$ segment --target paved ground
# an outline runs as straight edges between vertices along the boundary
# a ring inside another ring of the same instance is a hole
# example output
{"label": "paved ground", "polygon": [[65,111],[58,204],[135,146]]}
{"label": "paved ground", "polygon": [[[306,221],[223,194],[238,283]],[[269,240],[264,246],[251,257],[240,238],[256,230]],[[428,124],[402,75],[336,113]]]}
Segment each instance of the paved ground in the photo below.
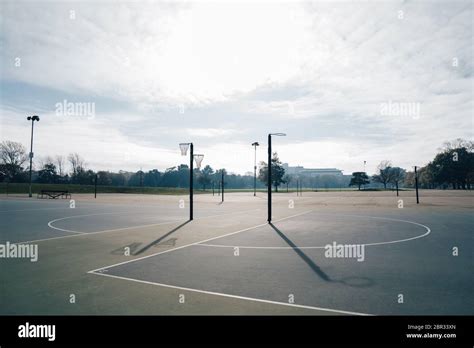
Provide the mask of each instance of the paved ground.
{"label": "paved ground", "polygon": [[[412,192],[402,192],[400,198],[391,192],[305,192],[303,197],[284,193],[274,195],[273,225],[266,224],[266,201],[264,193],[255,197],[247,193],[229,193],[222,205],[218,196],[195,195],[195,221],[187,222],[187,196],[100,195],[96,201],[89,195],[75,195],[72,209],[70,200],[41,200],[22,197],[3,197],[0,201],[1,230],[0,244],[28,242],[39,245],[39,258],[36,263],[25,259],[1,259],[0,314],[323,314],[474,314],[472,265],[473,261],[473,194],[469,192],[439,191],[421,191],[422,203],[416,206]],[[364,245],[363,260],[327,257],[325,246],[333,243],[348,245]],[[459,256],[453,256],[453,247],[459,247]],[[399,295],[403,295],[403,303],[398,303]]]}

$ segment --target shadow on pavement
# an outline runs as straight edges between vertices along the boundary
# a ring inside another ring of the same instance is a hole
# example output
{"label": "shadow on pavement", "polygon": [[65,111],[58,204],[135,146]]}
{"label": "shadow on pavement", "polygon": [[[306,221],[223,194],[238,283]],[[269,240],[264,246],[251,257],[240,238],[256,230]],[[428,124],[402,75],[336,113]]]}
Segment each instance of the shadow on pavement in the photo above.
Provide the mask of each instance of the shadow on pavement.
{"label": "shadow on pavement", "polygon": [[270,227],[286,242],[311,269],[322,279],[327,282],[340,283],[348,286],[355,287],[369,287],[374,284],[374,280],[364,277],[351,277],[340,280],[336,280],[332,279],[309,257],[296,245],[281,231],[272,223],[269,223]]}
{"label": "shadow on pavement", "polygon": [[170,231],[164,235],[147,245],[142,248],[133,254],[134,255],[138,255],[146,251],[153,246],[159,243],[163,240],[190,222],[190,220],[187,221],[174,228]]}

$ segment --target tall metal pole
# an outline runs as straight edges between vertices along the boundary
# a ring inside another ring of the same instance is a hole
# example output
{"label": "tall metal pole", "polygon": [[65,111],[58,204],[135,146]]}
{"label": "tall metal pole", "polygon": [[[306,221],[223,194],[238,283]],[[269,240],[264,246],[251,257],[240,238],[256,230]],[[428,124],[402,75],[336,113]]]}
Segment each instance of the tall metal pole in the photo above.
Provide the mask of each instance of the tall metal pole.
{"label": "tall metal pole", "polygon": [[94,198],[98,197],[97,196],[97,186],[98,176],[96,173],[95,177],[95,181],[94,194]]}
{"label": "tall metal pole", "polygon": [[256,173],[257,169],[256,162],[256,145],[254,145],[255,152],[254,153],[254,196],[256,196]]}
{"label": "tall metal pole", "polygon": [[272,151],[271,146],[271,134],[268,134],[268,150],[267,179],[267,185],[268,197],[267,201],[268,207],[268,216],[267,220],[269,224],[271,222],[272,214],[272,202],[271,204],[272,195],[271,188],[272,190],[271,183],[272,174],[271,155]]}
{"label": "tall metal pole", "polygon": [[258,145],[259,147],[259,143],[258,142],[254,142],[253,144],[252,142],[252,147],[253,145],[255,150],[254,163],[254,196],[256,196],[256,191],[257,173],[256,156],[256,150]]}
{"label": "tall metal pole", "polygon": [[194,158],[193,149],[193,143],[190,143],[190,189],[189,193],[190,197],[190,216],[189,221],[193,220],[193,156]]}
{"label": "tall metal pole", "polygon": [[31,135],[30,152],[29,157],[30,155],[30,159],[29,178],[29,197],[32,197],[32,168],[33,150],[33,141],[34,123],[34,119],[32,119],[31,122]]}
{"label": "tall metal pole", "polygon": [[[364,173],[366,173],[366,161],[364,161]],[[398,195],[398,189],[397,191],[397,197]],[[365,188],[365,183],[364,185],[364,190]]]}
{"label": "tall metal pole", "polygon": [[221,187],[222,191],[221,202],[224,202],[224,169],[222,169],[221,172]]}
{"label": "tall metal pole", "polygon": [[419,203],[419,199],[418,184],[417,167],[417,166],[414,167],[415,175],[415,181],[416,195],[416,199],[418,205]]}

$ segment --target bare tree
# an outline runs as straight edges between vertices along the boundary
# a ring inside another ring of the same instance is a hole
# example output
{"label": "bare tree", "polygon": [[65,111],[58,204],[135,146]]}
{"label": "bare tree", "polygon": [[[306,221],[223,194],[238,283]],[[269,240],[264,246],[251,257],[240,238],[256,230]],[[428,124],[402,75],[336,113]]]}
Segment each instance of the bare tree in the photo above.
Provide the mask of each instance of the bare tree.
{"label": "bare tree", "polygon": [[3,141],[0,145],[0,159],[3,164],[21,167],[22,164],[27,160],[27,156],[25,147],[21,143],[10,141]]}
{"label": "bare tree", "polygon": [[84,168],[85,164],[84,160],[79,154],[75,153],[71,153],[70,155],[69,153],[68,160],[71,165],[73,174],[74,175],[75,175]]}
{"label": "bare tree", "polygon": [[391,172],[390,170],[392,166],[391,162],[387,160],[385,160],[381,162],[380,163],[377,167],[379,174],[377,174],[372,177],[373,181],[381,183],[384,185],[384,189],[386,189],[387,184],[391,181]]}
{"label": "bare tree", "polygon": [[471,141],[460,138],[458,138],[452,141],[448,141],[444,142],[442,147],[437,149],[439,150],[437,151],[444,152],[449,152],[456,149],[465,148],[469,151],[473,151],[474,149],[474,141]]}
{"label": "bare tree", "polygon": [[399,196],[399,183],[403,181],[405,177],[406,173],[407,172],[403,169],[399,167],[393,167],[389,169],[390,173],[390,175],[389,182],[394,184],[396,187],[397,196]]}
{"label": "bare tree", "polygon": [[65,160],[63,155],[56,155],[55,158],[55,162],[58,172],[59,175],[62,176],[63,176],[64,172],[64,168]]}
{"label": "bare tree", "polygon": [[53,159],[49,156],[47,156],[43,158],[39,158],[37,161],[37,168],[43,168],[47,165],[51,164],[55,164],[54,163]]}

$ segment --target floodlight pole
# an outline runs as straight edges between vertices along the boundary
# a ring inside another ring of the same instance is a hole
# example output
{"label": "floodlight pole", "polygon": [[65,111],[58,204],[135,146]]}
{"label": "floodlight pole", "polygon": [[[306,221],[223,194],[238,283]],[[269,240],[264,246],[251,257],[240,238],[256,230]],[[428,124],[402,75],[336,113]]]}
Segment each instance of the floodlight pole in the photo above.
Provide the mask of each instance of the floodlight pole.
{"label": "floodlight pole", "polygon": [[419,199],[418,184],[417,167],[418,166],[414,166],[415,178],[416,197],[417,204],[419,204]]}
{"label": "floodlight pole", "polygon": [[29,155],[30,159],[29,178],[29,196],[31,199],[32,195],[32,160],[34,155],[33,152],[33,141],[34,125],[34,121],[38,121],[40,120],[39,116],[35,115],[33,116],[29,116],[28,115],[27,120],[31,120],[31,134],[30,153]]}
{"label": "floodlight pole", "polygon": [[189,193],[190,199],[190,215],[189,220],[192,221],[193,219],[193,161],[194,157],[193,148],[193,143],[190,143],[190,189]]}
{"label": "floodlight pole", "polygon": [[[364,159],[364,173],[366,173],[366,162]],[[365,183],[364,185],[364,190],[365,188]],[[398,190],[397,192],[397,197],[398,195]]]}
{"label": "floodlight pole", "polygon": [[256,196],[256,185],[257,171],[256,158],[256,154],[257,146],[259,146],[259,144],[258,142],[254,142],[253,144],[252,142],[252,147],[253,145],[255,149],[254,164],[254,196]]}

